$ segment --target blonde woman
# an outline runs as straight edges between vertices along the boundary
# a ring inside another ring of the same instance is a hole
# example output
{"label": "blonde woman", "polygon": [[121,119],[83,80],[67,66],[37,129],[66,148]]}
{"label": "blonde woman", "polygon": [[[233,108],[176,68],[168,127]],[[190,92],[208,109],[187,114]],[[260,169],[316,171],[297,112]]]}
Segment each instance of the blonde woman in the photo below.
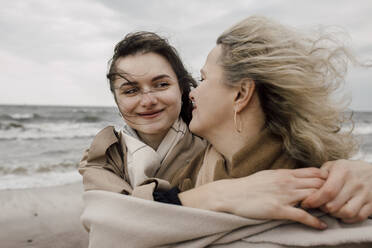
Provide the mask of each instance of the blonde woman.
{"label": "blonde woman", "polygon": [[[189,126],[191,131],[207,139],[210,143],[205,152],[179,174],[174,183],[184,190],[194,187],[201,187],[179,194],[182,205],[232,213],[259,219],[264,218],[281,219],[284,213],[301,218],[309,218],[304,211],[292,207],[298,198],[303,197],[311,180],[300,179],[295,174],[284,181],[287,185],[276,185],[265,178],[269,171],[262,172],[240,180],[246,183],[244,189],[257,189],[245,194],[246,203],[240,199],[239,184],[233,180],[220,180],[247,176],[264,169],[291,168],[307,167],[333,160],[350,158],[358,148],[351,133],[340,131],[346,119],[344,115],[346,109],[345,98],[335,102],[334,94],[342,84],[348,63],[353,57],[344,46],[328,33],[306,36],[294,30],[262,17],[249,17],[226,31],[218,38],[216,47],[212,49],[201,72],[201,84],[189,94],[194,103],[193,117]],[[364,176],[358,173],[360,182],[358,187],[345,185],[340,196],[323,206],[324,210],[350,223],[366,218],[372,214],[372,204],[371,183],[366,187],[360,186],[366,182],[370,182],[370,168],[366,167]],[[314,189],[314,195],[310,196],[303,206],[319,207],[324,201]],[[278,196],[285,189],[293,192],[292,197]],[[322,229],[327,224],[314,221],[313,226]],[[210,196],[213,187],[217,193]],[[207,183],[219,180],[212,185]],[[318,203],[314,204],[315,198],[318,198]],[[304,190],[296,192],[299,187]],[[202,185],[207,187],[206,193]],[[331,168],[332,164],[325,166]],[[344,183],[344,179],[338,179]]]}

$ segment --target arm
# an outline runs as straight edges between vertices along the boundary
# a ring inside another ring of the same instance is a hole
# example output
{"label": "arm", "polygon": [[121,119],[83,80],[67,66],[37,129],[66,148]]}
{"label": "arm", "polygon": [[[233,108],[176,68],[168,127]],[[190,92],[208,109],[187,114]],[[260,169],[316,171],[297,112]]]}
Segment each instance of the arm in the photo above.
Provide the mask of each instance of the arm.
{"label": "arm", "polygon": [[132,189],[129,184],[125,179],[127,173],[125,171],[123,157],[125,157],[124,151],[122,151],[119,137],[113,126],[108,126],[100,131],[93,140],[89,148],[84,153],[79,165],[79,172],[83,177],[84,190],[102,190],[127,194],[132,194]]}
{"label": "arm", "polygon": [[326,162],[321,168],[323,170],[329,173],[328,178],[324,185],[316,192],[305,199],[302,204],[303,207],[316,208],[320,207],[324,211],[332,215],[341,219],[346,223],[353,223],[362,221],[368,218],[368,216],[372,215],[372,165],[363,161],[341,160]]}
{"label": "arm", "polygon": [[181,203],[185,206],[209,210],[229,213],[249,218],[264,219],[286,219],[296,221],[320,229],[326,228],[326,225],[318,219],[302,209],[294,206],[313,193],[322,186],[326,176],[323,171],[316,168],[304,168],[306,169],[286,170],[269,170],[259,172],[247,177],[235,179],[227,179],[213,182],[191,190],[180,193],[179,196]]}
{"label": "arm", "polygon": [[123,173],[124,169],[121,162],[120,156],[113,156],[113,148],[110,148],[109,152],[100,158],[92,160],[88,159],[89,150],[85,151],[84,155],[79,166],[79,172],[83,177],[84,191],[95,190],[101,190],[130,195],[135,197],[150,200],[154,200],[153,192],[159,189],[169,189],[169,183],[163,180],[154,178],[146,180],[143,184],[133,188],[126,179],[125,175]]}
{"label": "arm", "polygon": [[[100,159],[88,160],[89,149],[84,152],[83,157],[80,162],[79,167],[79,172],[83,177],[83,183],[85,191],[92,190],[102,190],[120,193],[128,194],[132,194],[132,188],[124,179],[120,174],[121,174],[116,167],[112,164],[110,164],[106,157]],[[115,163],[112,160],[111,163]]]}

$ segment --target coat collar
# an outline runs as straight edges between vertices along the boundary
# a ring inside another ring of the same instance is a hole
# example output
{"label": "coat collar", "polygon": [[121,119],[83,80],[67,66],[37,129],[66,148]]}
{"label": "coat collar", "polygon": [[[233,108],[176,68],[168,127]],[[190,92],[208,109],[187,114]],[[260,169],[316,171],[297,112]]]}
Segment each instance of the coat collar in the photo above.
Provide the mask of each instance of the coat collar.
{"label": "coat collar", "polygon": [[[208,166],[214,166],[214,175],[213,180],[217,180],[227,178],[235,178],[247,176],[262,170],[285,168],[296,168],[297,166],[296,162],[287,155],[280,140],[272,135],[267,129],[264,129],[254,137],[248,141],[246,145],[239,150],[233,155],[231,164],[228,164],[223,156],[213,149],[213,147],[209,147],[205,155],[204,161],[208,161]],[[212,159],[208,159],[209,154],[211,153]],[[210,168],[207,172],[210,173]]]}
{"label": "coat collar", "polygon": [[108,126],[100,131],[96,136],[93,141],[90,147],[88,155],[88,160],[90,161],[101,157],[105,155],[107,149],[112,145],[119,142],[117,134],[114,127],[112,126]]}

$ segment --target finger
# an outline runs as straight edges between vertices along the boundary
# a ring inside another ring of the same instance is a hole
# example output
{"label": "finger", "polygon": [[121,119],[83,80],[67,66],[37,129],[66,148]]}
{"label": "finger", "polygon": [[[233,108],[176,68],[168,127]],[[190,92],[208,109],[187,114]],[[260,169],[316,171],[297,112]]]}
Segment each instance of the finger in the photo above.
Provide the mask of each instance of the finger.
{"label": "finger", "polygon": [[312,167],[308,167],[310,168],[305,168],[295,169],[291,171],[293,176],[300,178],[312,178],[314,177],[326,179],[328,175],[328,173],[327,171],[323,171],[318,168]]}
{"label": "finger", "polygon": [[304,210],[299,208],[290,207],[286,207],[279,211],[279,215],[278,218],[281,219],[286,219],[301,223],[308,226],[318,229],[323,229],[328,228],[326,224],[316,217],[308,213]]}
{"label": "finger", "polygon": [[[355,203],[353,202],[355,205],[359,200],[363,200],[365,198],[361,199],[357,199],[360,197],[363,197],[363,195],[361,194],[354,196],[352,188],[345,186],[341,191],[334,199],[327,203],[324,206],[330,214],[333,214],[341,210],[345,205],[345,207],[347,206],[349,201],[353,201],[351,200],[356,197],[357,198]],[[349,211],[350,210],[351,212],[353,210],[351,209],[346,209],[349,210],[347,211],[345,212],[347,215],[352,213],[347,212]],[[362,204],[364,203],[363,201]]]}
{"label": "finger", "polygon": [[299,179],[299,178],[294,180],[294,184],[296,189],[305,189],[309,188],[320,189],[323,185],[325,182],[325,180],[318,178],[305,178]]}
{"label": "finger", "polygon": [[321,167],[322,170],[327,170],[328,172],[331,168],[336,162],[337,161],[327,161],[329,162],[325,162]]}
{"label": "finger", "polygon": [[333,200],[339,193],[343,187],[345,183],[346,177],[345,171],[343,170],[331,170],[326,181],[322,187],[312,195],[305,199],[302,205],[303,207],[310,208],[317,208],[324,204]]}
{"label": "finger", "polygon": [[358,194],[345,203],[337,212],[332,212],[326,205],[326,208],[330,213],[333,216],[343,219],[352,219],[358,215],[365,203],[366,198],[365,200],[366,195],[364,194]]}
{"label": "finger", "polygon": [[364,205],[361,209],[358,215],[352,218],[343,218],[342,221],[350,224],[360,222],[365,220],[370,216],[372,215],[372,203],[370,203],[365,205]]}
{"label": "finger", "polygon": [[292,191],[291,195],[292,201],[286,201],[292,206],[297,205],[297,204],[316,192],[317,189],[312,188],[309,188],[305,189],[297,189]]}

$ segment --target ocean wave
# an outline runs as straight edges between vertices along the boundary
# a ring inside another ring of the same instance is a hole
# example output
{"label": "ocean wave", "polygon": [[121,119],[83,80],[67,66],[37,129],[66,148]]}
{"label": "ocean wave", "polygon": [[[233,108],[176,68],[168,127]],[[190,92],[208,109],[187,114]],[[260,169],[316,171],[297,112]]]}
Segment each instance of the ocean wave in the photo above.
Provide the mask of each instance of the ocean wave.
{"label": "ocean wave", "polygon": [[0,175],[32,175],[41,173],[56,172],[64,172],[74,170],[76,170],[78,166],[78,163],[74,162],[70,163],[62,162],[63,163],[53,164],[42,164],[31,166],[26,165],[24,166],[10,167],[12,168],[6,167],[0,167]]}
{"label": "ocean wave", "polygon": [[0,141],[4,141],[19,140],[34,140],[53,139],[57,140],[72,139],[76,139],[91,138],[95,136],[96,135],[64,135],[60,136],[56,135],[45,135],[41,136],[36,136],[24,137],[26,136],[19,137],[21,136],[13,137],[0,137]]}
{"label": "ocean wave", "polygon": [[36,113],[15,113],[13,114],[6,114],[0,115],[0,120],[10,120],[23,121],[33,119],[41,119],[44,117]]}
{"label": "ocean wave", "polygon": [[355,135],[365,135],[372,134],[372,124],[366,124],[362,125],[359,125],[354,128],[353,133]]}
{"label": "ocean wave", "polygon": [[367,151],[360,150],[350,159],[355,160],[361,160],[365,161],[369,163],[372,163],[372,151],[369,150],[369,152]]}
{"label": "ocean wave", "polygon": [[77,112],[55,113],[49,112],[42,115],[37,113],[27,113],[23,114],[19,113],[5,114],[0,115],[0,121],[5,122],[12,122],[31,123],[35,123],[52,122],[56,123],[61,122],[70,122],[74,123],[79,122],[94,123],[104,121],[99,115],[99,113],[94,113],[92,114],[87,111]]}
{"label": "ocean wave", "polygon": [[72,109],[71,111],[74,113],[87,113],[91,112],[91,111],[84,109]]}
{"label": "ocean wave", "polygon": [[87,122],[89,123],[100,122],[103,120],[100,117],[96,116],[84,116],[84,117],[77,119],[76,122]]}
{"label": "ocean wave", "polygon": [[66,122],[62,123],[38,123],[20,124],[23,126],[13,125],[19,128],[10,128],[3,123],[0,129],[0,140],[28,140],[51,139],[70,139],[91,138],[95,136],[102,127],[94,123],[73,123]]}
{"label": "ocean wave", "polygon": [[66,154],[70,152],[67,148],[66,150],[54,150],[42,152],[40,155],[45,155],[49,156],[51,155],[55,156],[59,156],[63,154]]}
{"label": "ocean wave", "polygon": [[18,129],[25,130],[25,129],[24,125],[16,122],[2,123],[0,121],[0,130],[5,130],[14,129],[12,128]]}
{"label": "ocean wave", "polygon": [[369,123],[359,122],[355,124],[353,128],[351,125],[346,125],[342,127],[341,131],[344,132],[348,132],[352,131],[352,134],[355,135],[367,135],[372,134],[372,123]]}
{"label": "ocean wave", "polygon": [[42,173],[36,174],[32,176],[24,175],[10,175],[0,176],[0,189],[17,189],[34,188],[47,187],[67,184],[81,182],[82,178],[76,170],[72,171],[64,172],[54,172]]}

